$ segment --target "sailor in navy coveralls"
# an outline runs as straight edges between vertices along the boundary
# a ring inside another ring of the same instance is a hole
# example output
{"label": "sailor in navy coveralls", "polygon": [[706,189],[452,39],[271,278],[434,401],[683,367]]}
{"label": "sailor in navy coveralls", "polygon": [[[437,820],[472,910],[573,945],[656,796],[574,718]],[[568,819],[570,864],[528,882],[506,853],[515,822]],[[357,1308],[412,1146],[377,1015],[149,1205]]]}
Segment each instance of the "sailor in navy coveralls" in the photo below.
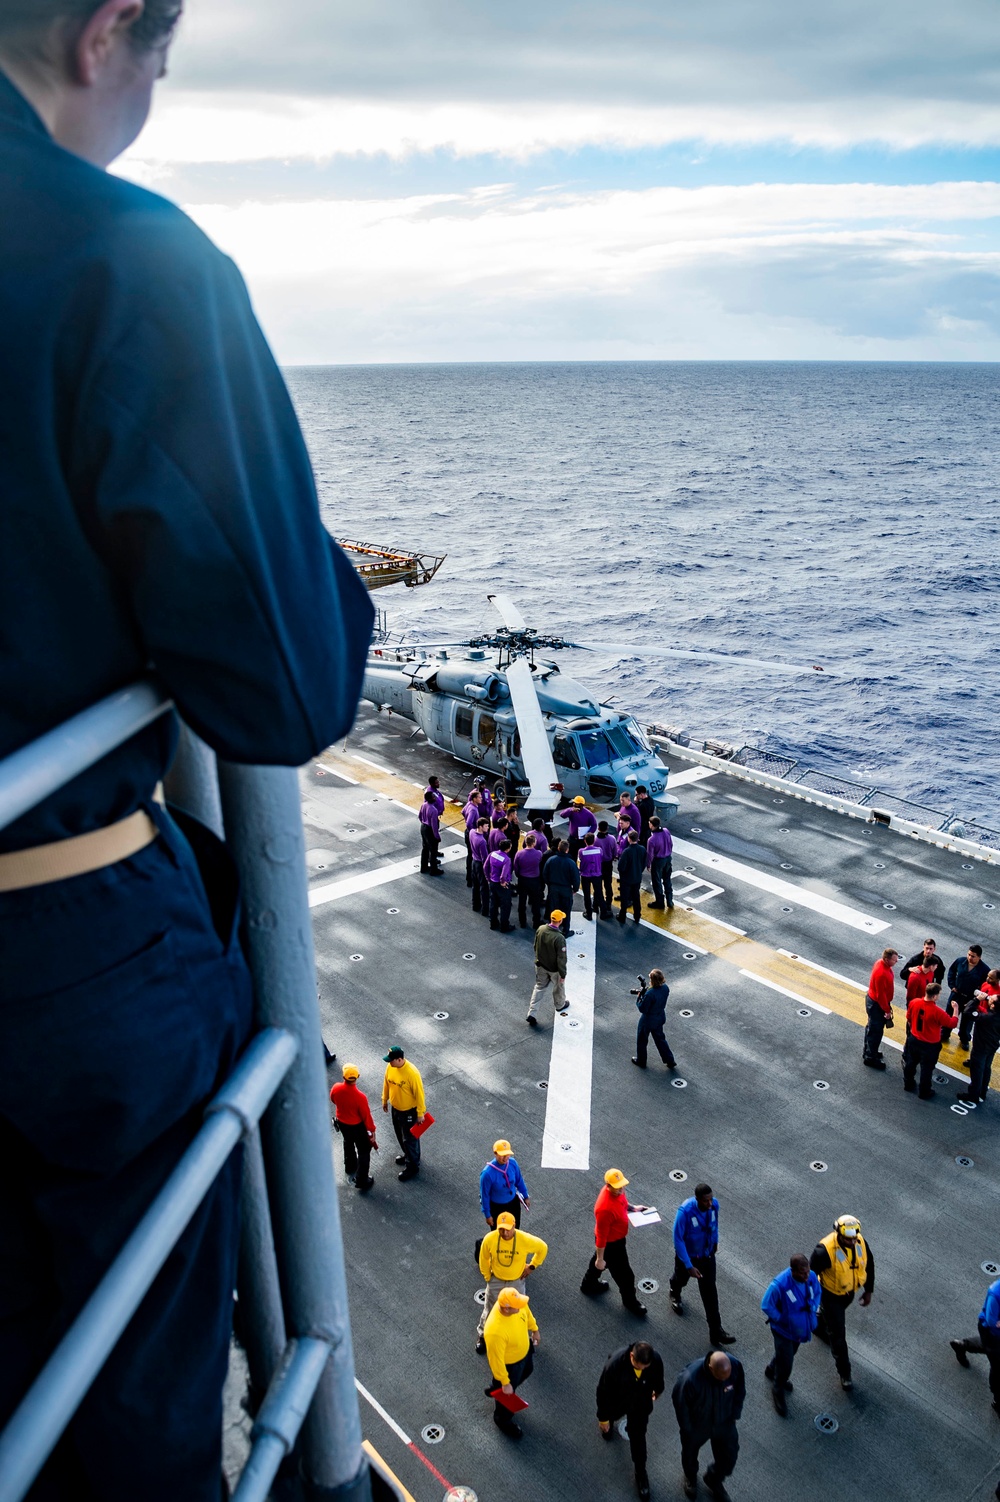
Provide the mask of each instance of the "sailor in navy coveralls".
{"label": "sailor in navy coveralls", "polygon": [[[140,130],[180,5],[70,0],[36,0],[12,39],[11,5],[0,10],[0,758],[152,668],[186,720],[224,759],[298,766],[345,732],[354,714],[372,614],[365,590],[322,527],[308,458],[286,389],[259,329],[238,271],[175,206],[102,170]],[[250,984],[238,943],[236,886],[224,848],[195,827],[187,834],[152,798],[176,745],[176,721],[166,715],[0,833],[0,1426],[5,1421],[200,1126],[202,1107],[231,1069],[251,1026]],[[76,1502],[219,1502],[221,1394],[228,1353],[237,1240],[238,1154],[203,1201],[30,1495]],[[66,879],[24,880],[37,846],[60,860],[70,839],[136,817],[149,832],[132,855]]]}

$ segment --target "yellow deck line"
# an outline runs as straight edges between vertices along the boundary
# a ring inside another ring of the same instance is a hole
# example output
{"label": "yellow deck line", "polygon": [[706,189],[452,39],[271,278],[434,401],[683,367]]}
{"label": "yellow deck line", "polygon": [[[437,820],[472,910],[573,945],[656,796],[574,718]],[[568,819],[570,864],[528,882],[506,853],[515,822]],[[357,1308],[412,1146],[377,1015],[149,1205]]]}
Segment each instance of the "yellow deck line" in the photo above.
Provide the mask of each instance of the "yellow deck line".
{"label": "yellow deck line", "polygon": [[[743,936],[689,907],[678,905],[672,912],[650,908],[648,895],[643,893],[643,916],[650,924],[733,965],[737,971],[747,971],[802,998],[805,1003],[818,1005],[862,1027],[866,1026],[865,990],[750,938]],[[334,769],[340,762],[354,779],[418,811],[423,797],[411,782],[335,747],[320,757]],[[896,1027],[888,1036],[901,1043],[905,1036],[905,990],[897,983]],[[958,1072],[968,1056],[953,1043],[942,1049],[940,1061]],[[464,822],[457,802],[447,803],[441,823],[464,834]]]}
{"label": "yellow deck line", "polygon": [[402,1483],[368,1439],[363,1441],[363,1448],[368,1455],[373,1468],[382,1474],[384,1479],[388,1481],[397,1488],[400,1502],[417,1502],[412,1494]]}

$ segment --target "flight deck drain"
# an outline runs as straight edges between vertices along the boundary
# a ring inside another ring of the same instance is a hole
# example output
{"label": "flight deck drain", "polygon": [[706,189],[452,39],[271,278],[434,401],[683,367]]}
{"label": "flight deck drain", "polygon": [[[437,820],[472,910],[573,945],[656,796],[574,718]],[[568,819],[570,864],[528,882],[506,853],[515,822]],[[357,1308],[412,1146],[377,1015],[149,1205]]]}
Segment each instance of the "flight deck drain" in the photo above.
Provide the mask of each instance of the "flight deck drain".
{"label": "flight deck drain", "polygon": [[649,1277],[645,1277],[637,1280],[637,1287],[645,1294],[655,1294],[659,1288],[659,1284],[656,1279]]}
{"label": "flight deck drain", "polygon": [[573,1150],[573,1143],[560,1143],[560,1150],[565,1153],[572,1152]]}
{"label": "flight deck drain", "polygon": [[359,953],[354,953],[349,956],[349,959],[353,962],[359,962],[363,960],[364,956]]}
{"label": "flight deck drain", "polygon": [[386,909],[387,915],[397,915],[401,910],[397,907],[391,907]]}
{"label": "flight deck drain", "polygon": [[1000,1276],[1000,1264],[992,1260],[986,1260],[981,1263],[981,1270],[986,1274],[992,1278]]}
{"label": "flight deck drain", "polygon": [[797,1011],[797,1015],[803,1018],[807,1018],[811,1016],[811,1011],[806,1008],[799,1008]]}
{"label": "flight deck drain", "polygon": [[683,1018],[690,1018],[694,1015],[693,1010],[685,1008],[679,1011],[679,1016]]}
{"label": "flight deck drain", "polygon": [[989,902],[984,902],[982,905],[984,909],[989,910],[994,910],[996,904]]}
{"label": "flight deck drain", "polygon": [[474,1295],[474,1301],[481,1306],[485,1305],[487,1294],[486,1288],[479,1288]]}
{"label": "flight deck drain", "polygon": [[698,957],[696,952],[688,951],[684,951],[682,957],[687,961],[694,960]]}
{"label": "flight deck drain", "polygon": [[784,863],[780,863],[780,868],[784,870],[792,870],[793,868],[792,863],[782,862]]}
{"label": "flight deck drain", "polygon": [[933,1082],[942,1085],[948,1083],[948,1077],[940,1073],[936,1072],[933,1075]]}
{"label": "flight deck drain", "polygon": [[686,1088],[688,1083],[685,1079],[679,1078],[675,1078],[670,1082],[674,1088],[682,1089]]}
{"label": "flight deck drain", "polygon": [[821,1160],[813,1160],[809,1166],[811,1170],[818,1173],[822,1173],[828,1171],[828,1164]]}
{"label": "flight deck drain", "polygon": [[449,1488],[444,1497],[443,1502],[478,1502],[478,1496],[471,1488],[463,1485],[453,1487]]}
{"label": "flight deck drain", "polygon": [[835,1434],[839,1429],[839,1422],[834,1415],[827,1413],[820,1413],[814,1419],[814,1425],[817,1430],[824,1434]]}
{"label": "flight deck drain", "polygon": [[421,1438],[427,1444],[436,1444],[441,1442],[445,1436],[445,1430],[443,1426],[434,1422],[425,1426],[421,1431]]}
{"label": "flight deck drain", "polygon": [[544,1079],[536,1082],[536,1089],[544,1090],[548,1088],[548,1079]]}
{"label": "flight deck drain", "polygon": [[874,862],[874,869],[879,870],[885,869],[885,863],[881,862]]}
{"label": "flight deck drain", "polygon": [[581,1024],[579,1019],[572,1018],[567,1020],[566,1025],[567,1027],[575,1029],[579,1028]]}
{"label": "flight deck drain", "polygon": [[432,1014],[433,1020],[441,1021],[448,1020],[450,1014],[445,1011],[439,1011]]}
{"label": "flight deck drain", "polygon": [[475,960],[476,956],[473,952],[467,952],[462,954],[462,959],[465,961],[471,961]]}
{"label": "flight deck drain", "polygon": [[815,1080],[813,1083],[813,1088],[820,1091],[824,1091],[830,1088],[829,1082],[822,1080]]}
{"label": "flight deck drain", "polygon": [[974,1160],[964,1155],[960,1155],[955,1158],[956,1165],[963,1168],[970,1168],[974,1166]]}
{"label": "flight deck drain", "polygon": [[685,1171],[679,1169],[675,1169],[668,1172],[668,1177],[672,1182],[679,1183],[686,1182],[688,1176]]}
{"label": "flight deck drain", "polygon": [[691,826],[689,831],[693,834],[699,834],[703,832],[701,827],[697,826]]}
{"label": "flight deck drain", "polygon": [[882,905],[883,909],[885,910],[896,911],[896,904],[888,902],[884,902]]}
{"label": "flight deck drain", "polygon": [[793,910],[791,906],[783,906],[781,910],[784,913],[791,913]]}

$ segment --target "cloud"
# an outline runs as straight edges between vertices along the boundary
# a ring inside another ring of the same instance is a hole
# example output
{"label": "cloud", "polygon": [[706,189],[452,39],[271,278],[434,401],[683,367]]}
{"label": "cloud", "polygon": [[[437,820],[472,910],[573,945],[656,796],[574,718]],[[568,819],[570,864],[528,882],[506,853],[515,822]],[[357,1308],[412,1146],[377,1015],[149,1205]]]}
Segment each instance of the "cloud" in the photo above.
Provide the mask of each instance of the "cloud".
{"label": "cloud", "polygon": [[244,269],[280,356],[289,363],[341,359],[779,357],[972,357],[1000,348],[1000,257],[988,237],[1000,212],[1000,183],[943,183],[924,186],[765,184],[743,187],[518,195],[510,185],[494,184],[469,193],[425,194],[396,199],[197,205],[192,214]]}

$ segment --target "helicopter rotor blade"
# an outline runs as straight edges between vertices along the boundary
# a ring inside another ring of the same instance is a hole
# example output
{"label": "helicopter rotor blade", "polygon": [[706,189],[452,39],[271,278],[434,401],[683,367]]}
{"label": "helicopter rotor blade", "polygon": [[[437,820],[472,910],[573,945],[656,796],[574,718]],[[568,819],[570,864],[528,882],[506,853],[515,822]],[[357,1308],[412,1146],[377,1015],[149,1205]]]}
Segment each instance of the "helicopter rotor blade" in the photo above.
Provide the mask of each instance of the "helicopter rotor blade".
{"label": "helicopter rotor blade", "polygon": [[574,643],[565,641],[565,648],[626,657],[658,656],[732,666],[747,666],[763,671],[792,675],[821,675],[825,677],[836,677],[842,675],[818,665],[807,666],[732,654],[629,643],[613,642]]}
{"label": "helicopter rotor blade", "polygon": [[559,805],[560,793],[550,785],[559,781],[530,666],[526,658],[520,657],[511,662],[506,670],[506,678],[520,738],[520,753],[530,785],[530,792],[526,801],[528,808],[554,811]]}
{"label": "helicopter rotor blade", "polygon": [[516,631],[522,631],[527,629],[526,623],[513,601],[508,596],[491,594],[486,597],[501,617],[508,629]]}

